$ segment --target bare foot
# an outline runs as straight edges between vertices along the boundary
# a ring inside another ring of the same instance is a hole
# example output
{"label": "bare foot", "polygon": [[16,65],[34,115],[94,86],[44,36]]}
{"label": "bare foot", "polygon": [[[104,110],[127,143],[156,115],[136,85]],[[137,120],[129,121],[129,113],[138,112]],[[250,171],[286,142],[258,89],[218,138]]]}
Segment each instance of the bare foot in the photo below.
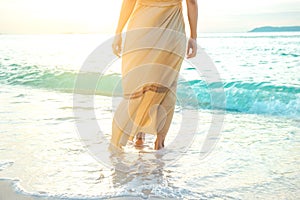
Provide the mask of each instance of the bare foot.
{"label": "bare foot", "polygon": [[159,150],[163,148],[164,148],[164,143],[165,137],[161,135],[157,135],[157,136],[156,140],[154,144],[154,148],[155,150]]}
{"label": "bare foot", "polygon": [[139,132],[136,136],[135,146],[139,147],[143,146],[145,138],[145,134],[141,132]]}

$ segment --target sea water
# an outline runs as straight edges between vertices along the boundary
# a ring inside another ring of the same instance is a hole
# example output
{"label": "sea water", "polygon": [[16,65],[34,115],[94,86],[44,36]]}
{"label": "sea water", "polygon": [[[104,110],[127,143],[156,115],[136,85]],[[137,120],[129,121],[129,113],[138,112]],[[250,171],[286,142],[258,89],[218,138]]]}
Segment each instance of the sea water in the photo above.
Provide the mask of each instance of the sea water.
{"label": "sea water", "polygon": [[[0,90],[1,96],[0,125],[0,183],[9,183],[15,192],[29,198],[54,199],[92,199],[107,198],[158,199],[162,198],[181,199],[298,199],[300,189],[300,135],[300,33],[250,33],[202,34],[198,39],[198,43],[212,59],[220,75],[226,98],[226,106],[223,110],[224,120],[216,145],[205,158],[201,158],[201,146],[210,127],[214,111],[210,105],[211,101],[206,81],[189,62],[184,61],[180,74],[183,78],[179,79],[177,93],[178,99],[173,121],[166,142],[166,150],[176,136],[178,129],[182,128],[188,133],[188,126],[182,123],[182,111],[187,110],[192,113],[197,113],[197,118],[188,120],[197,120],[197,130],[192,133],[191,145],[172,162],[156,159],[148,159],[147,154],[156,154],[151,150],[154,137],[146,136],[146,144],[149,151],[145,153],[133,150],[126,153],[138,156],[136,162],[125,171],[116,169],[114,162],[110,165],[100,162],[89,150],[77,130],[74,109],[95,110],[96,118],[103,133],[103,140],[108,141],[111,134],[111,121],[115,110],[112,105],[115,97],[109,94],[120,79],[121,61],[116,59],[103,76],[104,82],[96,88],[93,107],[73,107],[74,89],[74,82],[83,63],[90,53],[110,37],[102,35],[0,35]],[[186,87],[191,88],[196,94],[196,101],[189,101]],[[82,98],[93,94],[83,93]],[[0,189],[2,197],[6,190]],[[101,138],[96,143],[102,143]]]}

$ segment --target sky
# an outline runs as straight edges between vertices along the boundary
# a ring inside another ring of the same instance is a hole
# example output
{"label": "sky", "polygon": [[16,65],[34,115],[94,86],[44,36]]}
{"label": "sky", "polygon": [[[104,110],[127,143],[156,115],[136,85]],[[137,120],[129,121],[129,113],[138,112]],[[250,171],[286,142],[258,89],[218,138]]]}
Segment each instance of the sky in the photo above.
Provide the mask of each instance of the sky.
{"label": "sky", "polygon": [[[76,33],[104,33],[113,34],[117,24],[122,0],[0,0],[0,33],[29,34]],[[246,32],[254,28],[262,26],[289,26],[300,25],[300,0],[251,0],[247,1],[243,0],[198,0],[199,11],[198,24],[198,32]],[[185,20],[187,24],[185,0],[183,0]]]}

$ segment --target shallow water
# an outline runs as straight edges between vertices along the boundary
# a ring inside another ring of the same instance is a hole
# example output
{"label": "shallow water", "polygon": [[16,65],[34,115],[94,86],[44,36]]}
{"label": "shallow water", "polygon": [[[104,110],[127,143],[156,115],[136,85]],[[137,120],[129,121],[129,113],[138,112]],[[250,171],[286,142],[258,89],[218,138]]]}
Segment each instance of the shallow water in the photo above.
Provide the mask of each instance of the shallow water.
{"label": "shallow water", "polygon": [[[299,76],[295,73],[299,70],[300,34],[260,35],[250,34],[208,35],[199,39],[200,43],[214,60],[224,82],[227,101],[226,113],[222,131],[215,147],[207,157],[201,158],[201,148],[211,124],[213,111],[205,104],[206,86],[195,73],[194,67],[185,65],[181,73],[189,81],[189,86],[199,93],[200,110],[193,109],[193,104],[177,105],[174,119],[166,143],[171,145],[181,125],[183,109],[198,113],[198,128],[192,136],[193,142],[187,151],[182,151],[174,162],[160,157],[165,154],[152,151],[153,137],[147,136],[146,153],[142,153],[130,146],[119,158],[132,163],[121,170],[117,170],[121,161],[112,157],[109,164],[99,162],[88,150],[85,142],[77,132],[73,110],[95,110],[96,119],[104,134],[94,143],[105,144],[110,136],[111,121],[113,114],[112,97],[96,95],[94,108],[85,105],[73,109],[73,83],[76,72],[85,58],[103,39],[95,35],[55,35],[33,36],[1,35],[0,60],[1,107],[0,116],[1,121],[0,160],[0,181],[15,180],[14,187],[18,193],[32,195],[36,198],[65,199],[132,198],[157,199],[164,198],[193,199],[298,199],[300,186],[299,151],[300,141]],[[178,96],[183,99],[185,82],[180,82]],[[111,72],[118,78],[118,66]],[[188,134],[190,127],[183,125]],[[113,82],[108,75],[108,81]]]}

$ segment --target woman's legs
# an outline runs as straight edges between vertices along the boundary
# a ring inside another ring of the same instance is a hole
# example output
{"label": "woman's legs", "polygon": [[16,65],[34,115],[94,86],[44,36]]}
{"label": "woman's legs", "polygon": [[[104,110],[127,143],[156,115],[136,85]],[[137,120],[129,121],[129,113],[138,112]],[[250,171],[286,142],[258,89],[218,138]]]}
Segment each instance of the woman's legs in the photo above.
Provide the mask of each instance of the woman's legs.
{"label": "woman's legs", "polygon": [[154,148],[155,150],[159,150],[163,148],[164,148],[164,144],[165,136],[161,135],[157,135],[157,136],[156,140],[154,144]]}
{"label": "woman's legs", "polygon": [[[156,141],[155,141],[154,145],[154,149],[157,150],[162,149],[164,146],[165,135],[157,135]],[[136,135],[135,146],[138,147],[139,147],[143,146],[145,139],[145,133],[140,132]]]}
{"label": "woman's legs", "polygon": [[174,93],[175,89],[168,91],[165,98],[161,103],[161,105],[165,110],[164,116],[160,116],[159,120],[161,124],[157,127],[159,127],[159,132],[157,133],[157,137],[155,142],[154,145],[154,149],[157,150],[164,148],[164,144],[165,138],[169,130],[172,120],[174,112],[176,100],[176,96]]}
{"label": "woman's legs", "polygon": [[140,147],[141,145],[142,147],[145,140],[145,133],[140,132],[138,133],[137,133],[136,137],[135,146]]}

